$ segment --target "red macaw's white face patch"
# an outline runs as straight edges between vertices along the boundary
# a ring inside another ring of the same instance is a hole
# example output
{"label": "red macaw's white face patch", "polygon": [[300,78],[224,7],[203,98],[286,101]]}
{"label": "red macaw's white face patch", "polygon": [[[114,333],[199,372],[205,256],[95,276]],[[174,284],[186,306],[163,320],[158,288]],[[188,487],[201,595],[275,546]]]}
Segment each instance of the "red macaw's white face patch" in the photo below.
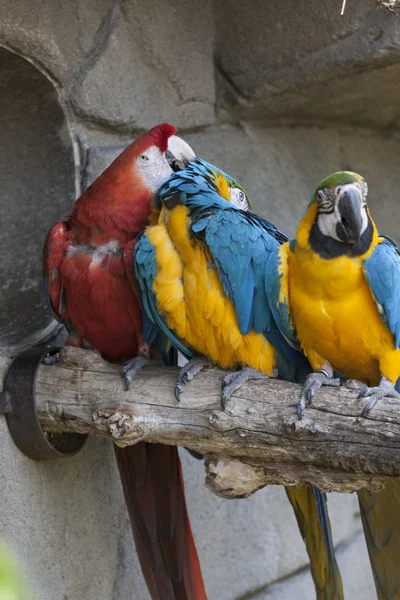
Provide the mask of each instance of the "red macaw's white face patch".
{"label": "red macaw's white face patch", "polygon": [[137,159],[134,168],[136,173],[140,175],[146,187],[155,193],[160,187],[174,172],[168,160],[167,156],[182,168],[188,164],[188,162],[195,159],[195,154],[191,147],[182,139],[177,136],[171,135],[168,141],[168,146],[166,152],[161,151],[159,147],[155,145],[151,146],[142,152]]}
{"label": "red macaw's white face patch", "polygon": [[136,161],[134,169],[141,177],[146,187],[155,193],[159,188],[173,173],[173,171],[167,160],[164,152],[161,152],[157,146],[151,146],[140,154]]}

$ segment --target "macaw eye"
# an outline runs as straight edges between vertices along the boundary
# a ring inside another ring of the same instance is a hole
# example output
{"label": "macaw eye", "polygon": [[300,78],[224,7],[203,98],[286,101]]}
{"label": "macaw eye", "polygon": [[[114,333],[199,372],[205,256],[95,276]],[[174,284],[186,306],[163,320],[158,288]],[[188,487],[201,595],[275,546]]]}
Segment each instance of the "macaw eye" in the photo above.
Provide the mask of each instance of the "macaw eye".
{"label": "macaw eye", "polygon": [[231,201],[238,202],[243,201],[245,198],[245,194],[240,189],[236,188],[230,188],[229,192]]}
{"label": "macaw eye", "polygon": [[143,154],[139,156],[139,161],[143,163],[148,162],[149,160],[148,156],[147,156]]}
{"label": "macaw eye", "polygon": [[249,204],[247,200],[246,195],[243,191],[238,188],[230,188],[229,190],[230,200],[236,207],[242,210],[248,210],[249,208]]}

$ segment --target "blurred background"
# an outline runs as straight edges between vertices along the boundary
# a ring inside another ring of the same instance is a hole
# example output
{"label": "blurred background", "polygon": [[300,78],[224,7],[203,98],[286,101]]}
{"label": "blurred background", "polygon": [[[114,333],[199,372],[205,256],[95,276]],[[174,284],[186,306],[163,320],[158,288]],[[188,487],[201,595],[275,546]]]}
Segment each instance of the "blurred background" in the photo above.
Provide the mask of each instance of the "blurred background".
{"label": "blurred background", "polygon": [[[385,9],[376,9],[374,0],[348,0],[344,16],[340,16],[341,0],[213,0],[72,0],[66,3],[59,0],[0,0],[0,351],[14,353],[37,342],[62,337],[51,320],[44,301],[41,276],[41,249],[48,227],[71,211],[73,201],[136,135],[162,121],[171,121],[199,155],[228,171],[247,188],[256,210],[291,236],[315,186],[326,174],[346,168],[362,173],[369,183],[371,212],[381,231],[399,240],[400,130],[400,20]],[[106,440],[92,439],[78,456],[64,461],[35,463],[24,457],[15,447],[1,418],[0,534],[10,540],[21,561],[21,572],[40,600],[150,600],[137,561],[112,449]],[[205,489],[203,465],[183,454],[189,509],[210,600],[309,600],[314,594],[303,543],[283,489],[273,486],[246,500],[220,500]],[[370,600],[376,597],[355,496],[331,494],[329,500],[334,536],[347,599]]]}

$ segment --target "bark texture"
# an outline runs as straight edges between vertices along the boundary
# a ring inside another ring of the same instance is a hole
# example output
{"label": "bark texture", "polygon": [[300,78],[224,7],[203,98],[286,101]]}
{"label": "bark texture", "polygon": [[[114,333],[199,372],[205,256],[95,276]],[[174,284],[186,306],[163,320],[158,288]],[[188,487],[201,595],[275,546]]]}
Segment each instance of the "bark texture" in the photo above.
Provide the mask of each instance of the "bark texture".
{"label": "bark texture", "polygon": [[[53,432],[71,431],[109,437],[121,447],[143,441],[177,445],[193,449],[205,455],[206,484],[214,494],[229,498],[248,496],[267,484],[300,485],[311,483],[326,491],[350,492],[365,487],[375,490],[383,487],[386,477],[400,477],[400,404],[389,398],[379,402],[367,418],[360,416],[363,401],[357,399],[358,388],[324,388],[318,394],[313,407],[306,409],[302,422],[298,420],[296,407],[300,389],[298,385],[276,380],[249,382],[234,394],[225,411],[220,408],[221,371],[217,369],[204,370],[186,387],[178,404],[173,393],[178,369],[155,367],[144,369],[133,383],[130,391],[126,391],[120,366],[107,363],[94,352],[67,347],[62,350],[60,362],[53,366],[40,365],[36,376],[35,393],[38,417],[44,429]],[[10,361],[4,355],[0,360],[0,375],[4,377]]]}

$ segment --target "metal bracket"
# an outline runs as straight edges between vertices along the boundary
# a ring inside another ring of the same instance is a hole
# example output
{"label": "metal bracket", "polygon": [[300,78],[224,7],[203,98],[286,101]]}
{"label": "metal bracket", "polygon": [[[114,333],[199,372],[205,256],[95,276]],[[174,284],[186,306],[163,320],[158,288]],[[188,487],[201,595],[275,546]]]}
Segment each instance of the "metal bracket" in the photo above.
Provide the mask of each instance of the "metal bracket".
{"label": "metal bracket", "polygon": [[83,446],[88,436],[83,434],[73,433],[66,433],[56,434],[44,432],[41,426],[36,412],[35,399],[35,379],[37,370],[46,354],[58,352],[60,348],[48,348],[40,346],[28,350],[18,355],[13,361],[7,373],[4,387],[5,391],[0,394],[0,412],[5,414],[11,435],[18,448],[28,457],[35,460],[69,457],[77,453]]}

